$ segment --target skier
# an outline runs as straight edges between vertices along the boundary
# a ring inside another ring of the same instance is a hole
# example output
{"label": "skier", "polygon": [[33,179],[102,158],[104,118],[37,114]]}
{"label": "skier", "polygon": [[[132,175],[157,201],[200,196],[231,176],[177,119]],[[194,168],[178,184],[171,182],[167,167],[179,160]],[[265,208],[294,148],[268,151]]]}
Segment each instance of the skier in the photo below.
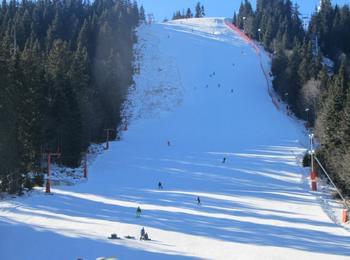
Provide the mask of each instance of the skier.
{"label": "skier", "polygon": [[226,162],[226,158],[224,156],[222,163],[225,163]]}
{"label": "skier", "polygon": [[142,240],[143,239],[145,235],[145,231],[144,227],[142,227],[141,231],[140,234],[141,232],[140,240]]}
{"label": "skier", "polygon": [[163,189],[162,183],[160,181],[158,184],[158,189]]}
{"label": "skier", "polygon": [[139,205],[136,210],[136,217],[140,217],[141,215],[141,209]]}
{"label": "skier", "polygon": [[145,233],[144,238],[142,239],[146,240],[150,240],[149,235],[148,237],[148,233]]}
{"label": "skier", "polygon": [[233,93],[233,89],[231,89],[231,93]]}
{"label": "skier", "polygon": [[170,145],[170,141],[168,139],[167,144],[169,147]]}
{"label": "skier", "polygon": [[200,205],[201,203],[200,197],[197,197],[197,204]]}

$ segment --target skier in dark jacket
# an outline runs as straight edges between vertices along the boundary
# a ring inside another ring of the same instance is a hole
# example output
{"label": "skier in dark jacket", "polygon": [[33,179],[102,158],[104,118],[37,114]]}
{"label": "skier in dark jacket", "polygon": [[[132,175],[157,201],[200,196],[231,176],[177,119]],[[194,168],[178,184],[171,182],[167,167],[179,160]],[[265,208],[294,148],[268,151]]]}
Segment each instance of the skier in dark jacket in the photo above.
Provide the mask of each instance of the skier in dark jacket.
{"label": "skier in dark jacket", "polygon": [[200,205],[201,203],[200,197],[197,197],[197,204]]}
{"label": "skier in dark jacket", "polygon": [[143,239],[145,235],[145,230],[143,226],[140,233],[140,240],[142,240]]}
{"label": "skier in dark jacket", "polygon": [[158,184],[158,189],[163,189],[162,183],[160,181]]}
{"label": "skier in dark jacket", "polygon": [[140,217],[141,215],[141,209],[139,205],[136,210],[136,217]]}

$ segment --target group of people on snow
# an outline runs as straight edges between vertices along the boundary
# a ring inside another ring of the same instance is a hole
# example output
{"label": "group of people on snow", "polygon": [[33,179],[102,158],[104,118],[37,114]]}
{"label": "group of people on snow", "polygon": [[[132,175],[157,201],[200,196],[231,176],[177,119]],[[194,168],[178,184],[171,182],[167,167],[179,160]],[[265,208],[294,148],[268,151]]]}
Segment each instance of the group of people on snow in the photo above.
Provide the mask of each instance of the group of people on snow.
{"label": "group of people on snow", "polygon": [[[215,70],[213,73],[209,74],[209,77],[211,77],[215,76]],[[219,89],[221,86],[221,85],[219,82],[217,86],[218,86]],[[230,91],[232,94],[234,92],[232,88]],[[208,86],[210,85],[206,84],[206,88],[210,87]],[[235,66],[235,63],[232,63],[232,66]]]}
{"label": "group of people on snow", "polygon": [[142,227],[141,231],[140,234],[141,232],[140,236],[140,240],[151,240],[149,237],[147,231],[146,233],[144,227]]}
{"label": "group of people on snow", "polygon": [[[147,231],[146,233],[144,227],[142,227],[141,231],[140,240],[152,240],[149,237]],[[136,216],[137,218],[141,217],[141,215],[142,211],[140,206],[138,206],[136,210]],[[159,181],[158,184],[158,189],[161,190],[163,189],[163,185],[161,181]],[[199,196],[197,196],[197,205],[201,205],[201,200]],[[223,164],[226,163],[226,157],[223,157],[222,162]],[[170,146],[170,142],[168,139],[167,144],[169,146]]]}

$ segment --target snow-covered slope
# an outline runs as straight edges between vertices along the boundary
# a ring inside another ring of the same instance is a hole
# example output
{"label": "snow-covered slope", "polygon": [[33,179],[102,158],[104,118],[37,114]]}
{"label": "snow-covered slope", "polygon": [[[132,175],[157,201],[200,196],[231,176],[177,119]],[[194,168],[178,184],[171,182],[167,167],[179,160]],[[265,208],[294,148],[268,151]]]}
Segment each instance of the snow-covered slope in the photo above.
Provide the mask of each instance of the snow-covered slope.
{"label": "snow-covered slope", "polygon": [[[266,83],[258,57],[254,49],[226,26],[222,18],[181,21],[140,27],[139,31],[138,58],[135,65],[140,66],[140,74],[135,77],[135,86],[131,92],[124,113],[127,120],[127,131],[123,132],[120,141],[112,143],[110,149],[98,157],[90,168],[88,182],[79,185],[67,187],[54,187],[54,196],[48,196],[39,191],[28,197],[0,202],[0,259],[94,259],[101,256],[114,256],[120,259],[185,259],[189,258],[228,259],[350,259],[350,237],[348,232],[331,221],[309,189],[307,175],[298,164],[304,149],[301,144],[307,142],[301,126],[275,107],[268,93]],[[148,233],[152,241],[139,241],[139,234],[143,226]],[[133,236],[137,239],[107,240],[110,233],[117,233],[119,237]],[[134,217],[137,206],[142,208],[141,218]],[[266,68],[267,59],[263,53],[263,63]],[[156,187],[160,180],[164,189]],[[201,198],[201,205],[197,205],[197,196]]]}

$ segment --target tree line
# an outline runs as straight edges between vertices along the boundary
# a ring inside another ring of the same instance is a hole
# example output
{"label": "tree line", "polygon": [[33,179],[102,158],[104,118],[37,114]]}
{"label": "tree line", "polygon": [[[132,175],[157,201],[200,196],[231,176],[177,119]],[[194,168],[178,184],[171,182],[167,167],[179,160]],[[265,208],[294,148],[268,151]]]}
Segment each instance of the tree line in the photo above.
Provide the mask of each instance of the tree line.
{"label": "tree line", "polygon": [[137,41],[134,29],[145,17],[143,7],[139,9],[137,3],[126,0],[96,0],[92,3],[81,0],[49,0],[27,1],[4,0],[0,6],[0,191],[14,193],[22,190],[24,186],[29,187],[33,186],[33,181],[26,173],[41,176],[40,162],[43,153],[60,151],[61,155],[61,164],[74,168],[80,165],[81,153],[86,150],[91,142],[99,142],[103,140],[105,127],[115,129],[121,119],[120,110],[128,88],[132,84],[133,66],[133,44]]}
{"label": "tree line", "polygon": [[279,94],[281,99],[287,102],[289,111],[307,122],[307,126],[313,128],[320,145],[317,154],[334,180],[344,193],[350,195],[350,97],[349,66],[348,57],[350,53],[350,10],[348,5],[341,6],[333,5],[330,0],[322,0],[319,8],[312,14],[309,24],[305,25],[297,6],[292,4],[291,0],[257,0],[257,5],[255,11],[248,0],[244,0],[241,5],[238,13],[233,15],[233,23],[251,37],[259,41],[269,52],[273,53],[272,64],[273,84],[275,91]]}
{"label": "tree line", "polygon": [[184,10],[180,11],[176,11],[173,15],[172,20],[182,19],[191,18],[201,18],[205,16],[205,10],[203,5],[199,2],[198,1],[195,7],[195,14],[193,14],[191,9],[189,8],[187,8],[186,13]]}

